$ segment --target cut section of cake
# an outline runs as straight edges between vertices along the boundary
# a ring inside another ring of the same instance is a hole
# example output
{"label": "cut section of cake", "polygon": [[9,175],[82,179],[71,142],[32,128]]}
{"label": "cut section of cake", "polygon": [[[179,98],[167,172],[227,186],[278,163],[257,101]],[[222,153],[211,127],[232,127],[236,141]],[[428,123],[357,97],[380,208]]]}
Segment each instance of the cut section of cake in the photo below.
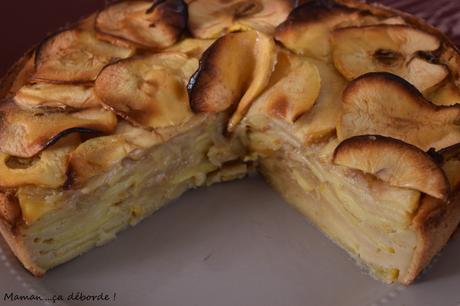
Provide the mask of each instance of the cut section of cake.
{"label": "cut section of cake", "polygon": [[460,54],[448,38],[424,22],[404,13],[351,0],[271,1],[167,1],[118,1],[75,25],[48,38],[15,65],[0,85],[0,232],[24,267],[37,276],[115,238],[118,232],[139,222],[190,189],[244,177],[252,169],[257,169],[286,200],[375,277],[385,282],[412,283],[437,252],[445,245],[460,222],[460,119],[459,92]]}

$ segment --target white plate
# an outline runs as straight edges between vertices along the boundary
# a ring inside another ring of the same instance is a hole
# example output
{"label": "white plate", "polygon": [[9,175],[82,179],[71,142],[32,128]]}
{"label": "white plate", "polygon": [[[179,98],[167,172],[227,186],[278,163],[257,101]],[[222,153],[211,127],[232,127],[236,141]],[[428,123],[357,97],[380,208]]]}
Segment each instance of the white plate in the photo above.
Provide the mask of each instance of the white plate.
{"label": "white plate", "polygon": [[71,292],[82,292],[87,295],[107,294],[110,300],[100,302],[58,301],[53,305],[86,305],[231,306],[337,305],[446,306],[460,306],[460,238],[455,238],[416,283],[409,287],[394,285],[388,286],[374,280],[361,271],[345,252],[338,248],[288,205],[258,177],[188,192],[181,198],[135,227],[124,232],[115,240],[51,271],[42,279],[35,278],[25,272],[2,244],[0,271],[1,305],[45,305],[53,302],[33,301],[26,303],[4,301],[5,293],[24,295],[34,294],[47,298],[62,296],[65,300]]}

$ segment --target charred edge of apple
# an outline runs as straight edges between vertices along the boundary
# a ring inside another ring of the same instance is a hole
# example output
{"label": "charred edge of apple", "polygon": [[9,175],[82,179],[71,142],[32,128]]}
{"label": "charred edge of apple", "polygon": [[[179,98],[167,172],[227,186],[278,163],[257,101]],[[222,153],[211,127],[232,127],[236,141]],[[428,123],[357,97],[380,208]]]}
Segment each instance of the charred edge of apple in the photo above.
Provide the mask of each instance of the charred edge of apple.
{"label": "charred edge of apple", "polygon": [[436,152],[437,155],[441,156],[443,162],[444,162],[452,158],[459,157],[460,159],[460,143],[458,143],[442,149]]}
{"label": "charred edge of apple", "polygon": [[384,145],[389,144],[387,145],[393,146],[404,149],[404,150],[408,149],[422,156],[428,157],[433,161],[434,161],[432,157],[426,152],[415,146],[411,144],[395,138],[385,136],[372,134],[364,135],[353,136],[342,141],[336,148],[333,155],[334,160],[339,151],[343,149],[343,147],[348,146],[351,148],[359,148],[364,145],[371,144],[373,145],[377,143]]}
{"label": "charred edge of apple", "polygon": [[451,187],[444,171],[440,165],[437,161],[432,155],[413,145],[405,142],[401,140],[390,137],[379,135],[360,135],[348,138],[341,142],[335,149],[333,155],[333,161],[335,161],[336,157],[339,152],[345,152],[349,149],[360,149],[368,145],[372,145],[379,144],[385,146],[394,146],[394,147],[405,151],[409,150],[424,159],[432,162],[434,167],[438,168],[444,179],[445,184],[441,193],[445,196],[441,199],[443,202],[447,202],[451,196]]}
{"label": "charred edge of apple", "polygon": [[[457,104],[449,106],[438,105],[434,104],[425,98],[421,92],[414,86],[410,83],[404,79],[396,75],[389,72],[371,72],[362,75],[351,81],[347,86],[343,92],[342,98],[343,102],[348,95],[353,95],[354,91],[360,90],[360,83],[374,82],[380,82],[380,84],[384,84],[398,87],[403,91],[412,96],[417,103],[423,107],[428,107],[435,111],[439,110],[444,109],[455,107],[460,109],[460,104]],[[383,85],[381,90],[385,90]]]}
{"label": "charred edge of apple", "polygon": [[[180,36],[187,31],[188,19],[188,5],[182,0],[154,0],[152,4],[145,12],[145,14],[152,14],[157,8],[162,10],[162,6],[166,6],[161,12],[161,18],[171,26],[178,29],[174,35]],[[110,7],[125,2],[132,0],[118,0],[107,5],[102,9],[98,11],[95,18],[94,29],[96,33],[96,37],[103,41],[119,46],[129,48],[136,48],[142,50],[150,50],[153,48],[137,42],[135,42],[123,37],[103,31],[98,24],[99,15],[104,11]],[[143,1],[147,3],[151,1]],[[181,18],[176,16],[183,16]],[[180,23],[179,27],[176,26]],[[172,2],[174,3],[167,3]]]}
{"label": "charred edge of apple", "polygon": [[179,36],[187,29],[188,21],[188,5],[182,0],[155,0],[151,7],[145,12],[148,14],[152,12],[159,8],[161,15],[161,19],[169,25],[173,27],[177,30],[175,34]]}
{"label": "charred edge of apple", "polygon": [[338,14],[347,14],[358,13],[362,15],[362,16],[371,15],[371,11],[367,10],[351,7],[333,0],[313,0],[304,2],[292,10],[285,21],[278,26],[277,32],[301,24],[305,24],[317,22],[335,15]]}
{"label": "charred edge of apple", "polygon": [[94,136],[97,136],[105,134],[96,129],[91,128],[75,127],[73,128],[69,128],[62,131],[52,137],[43,144],[42,149],[42,150],[45,149],[54,144],[62,138],[70,134],[75,133],[81,133],[90,134]]}
{"label": "charred edge of apple", "polygon": [[200,93],[202,92],[201,88],[205,86],[201,84],[203,83],[202,75],[208,72],[212,75],[214,74],[214,65],[212,65],[213,60],[215,55],[219,50],[223,41],[224,36],[215,41],[203,54],[199,62],[199,67],[193,74],[189,80],[187,86],[187,90],[189,98],[189,102],[192,112],[196,113],[207,112],[213,112],[209,105],[205,105],[203,101],[203,97],[197,96],[196,98],[197,92]]}

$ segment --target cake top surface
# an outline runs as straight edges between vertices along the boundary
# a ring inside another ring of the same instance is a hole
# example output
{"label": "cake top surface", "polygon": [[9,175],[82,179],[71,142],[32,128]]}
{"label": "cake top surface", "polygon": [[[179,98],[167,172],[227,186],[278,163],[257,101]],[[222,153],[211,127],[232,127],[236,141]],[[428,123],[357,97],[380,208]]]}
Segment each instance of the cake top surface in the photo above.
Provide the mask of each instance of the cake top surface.
{"label": "cake top surface", "polygon": [[[443,167],[446,159],[456,157],[460,140],[460,87],[459,72],[460,56],[455,46],[439,31],[410,15],[383,7],[349,0],[290,1],[286,0],[236,0],[230,1],[190,0],[156,0],[152,1],[122,1],[112,4],[72,26],[49,36],[20,60],[3,81],[0,111],[0,188],[7,190],[33,185],[44,188],[69,188],[69,171],[85,163],[102,165],[77,179],[76,188],[137,149],[145,149],[165,141],[182,131],[188,123],[205,114],[225,113],[228,118],[225,134],[231,138],[248,116],[264,116],[279,122],[304,146],[337,138],[339,142],[333,162],[343,166],[369,173],[392,185],[415,189],[443,200],[448,200],[450,192],[458,187],[458,178]],[[422,179],[427,176],[434,178],[427,182]]]}

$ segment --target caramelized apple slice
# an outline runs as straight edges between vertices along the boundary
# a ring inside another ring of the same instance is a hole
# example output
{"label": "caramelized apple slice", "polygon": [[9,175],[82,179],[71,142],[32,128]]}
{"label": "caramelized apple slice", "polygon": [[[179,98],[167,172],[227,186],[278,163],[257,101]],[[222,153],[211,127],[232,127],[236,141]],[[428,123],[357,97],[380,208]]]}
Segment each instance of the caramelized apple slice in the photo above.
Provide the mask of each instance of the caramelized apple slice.
{"label": "caramelized apple slice", "polygon": [[92,32],[76,29],[61,32],[50,37],[40,45],[36,52],[35,59],[36,72],[33,76],[33,80],[37,82],[42,81],[47,82],[58,83],[93,82],[103,67],[112,62],[131,56],[134,50],[127,48],[115,46],[105,42],[98,40]]}
{"label": "caramelized apple slice", "polygon": [[253,29],[268,34],[273,34],[275,27],[279,24],[284,21],[293,7],[293,1],[287,0],[236,0],[224,1],[214,0],[210,1],[206,0],[195,0],[193,1],[188,1],[189,13],[189,29],[194,36],[200,38],[217,38],[229,32],[236,31]]}
{"label": "caramelized apple slice", "polygon": [[42,113],[36,113],[19,109],[15,104],[8,103],[3,105],[0,111],[0,151],[13,156],[28,158],[32,157],[64,136],[74,132],[95,132],[110,133],[115,129],[117,122],[116,116],[111,112],[99,108],[95,109],[89,109],[71,113],[56,112]]}
{"label": "caramelized apple slice", "polygon": [[321,80],[319,72],[316,66],[310,63],[307,59],[295,55],[291,55],[286,52],[279,52],[277,63],[267,90],[255,101],[251,111],[257,114],[263,113],[273,117],[281,118],[291,123],[293,123],[303,114],[310,110],[319,95],[321,84]]}
{"label": "caramelized apple slice", "polygon": [[309,1],[299,6],[292,11],[286,21],[279,25],[276,30],[275,36],[276,40],[282,43],[285,47],[298,54],[306,55],[321,59],[328,59],[330,55],[330,44],[329,39],[331,31],[340,23],[351,22],[361,17],[362,13],[357,9],[348,7],[334,1],[327,0],[325,1]]}
{"label": "caramelized apple slice", "polygon": [[432,63],[418,56],[418,54],[437,50],[440,46],[440,41],[437,37],[405,25],[379,25],[377,26],[354,27],[339,29],[334,31],[332,36],[333,58],[336,67],[347,79],[351,80],[365,73],[383,71],[395,74],[405,79],[423,92],[428,91],[444,80],[448,75],[448,70],[445,66]]}
{"label": "caramelized apple slice", "polygon": [[396,138],[416,146],[426,151],[432,147],[438,149],[460,142],[460,105],[448,106],[437,106],[426,100],[418,90],[405,80],[395,75],[388,73],[370,73],[360,77],[349,84],[343,93],[343,106],[342,113],[338,127],[338,135],[340,139],[345,139],[356,135],[375,134]]}
{"label": "caramelized apple slice", "polygon": [[117,163],[128,155],[128,154],[137,147],[129,143],[120,135],[113,135],[109,136],[98,137],[90,139],[79,145],[77,149],[71,153],[69,160],[69,169],[67,171],[69,178],[66,184],[67,187],[80,187],[91,178],[96,176],[105,172],[113,165]]}
{"label": "caramelized apple slice", "polygon": [[341,113],[341,99],[342,93],[348,82],[340,75],[332,64],[310,58],[309,60],[318,68],[323,86],[321,88],[319,96],[311,110],[301,117],[296,123],[296,134],[307,143],[316,143],[334,135],[336,129],[337,121]]}
{"label": "caramelized apple slice", "polygon": [[92,108],[100,105],[99,100],[94,96],[92,87],[89,86],[79,85],[55,84],[45,83],[38,83],[34,84],[26,85],[19,89],[14,98],[15,102],[23,108],[23,109],[34,110],[41,108],[55,108],[68,109],[66,108],[79,109]]}
{"label": "caramelized apple slice", "polygon": [[66,173],[68,162],[68,156],[78,145],[80,141],[79,136],[75,134],[66,136],[50,147],[42,152],[36,157],[29,159],[16,158],[4,153],[0,153],[0,187],[16,187],[28,185],[33,185],[46,188],[60,188],[65,182],[67,178]]}
{"label": "caramelized apple slice", "polygon": [[102,35],[100,39],[106,39],[116,44],[122,39],[140,46],[149,48],[162,49],[172,45],[177,41],[185,29],[187,21],[187,5],[181,0],[156,0],[152,1],[126,1],[114,4],[101,11],[97,16],[95,26],[97,31],[107,35]]}
{"label": "caramelized apple slice", "polygon": [[460,143],[459,143],[439,151],[437,155],[442,157],[442,167],[450,184],[452,192],[457,192],[460,188]]}
{"label": "caramelized apple slice", "polygon": [[359,170],[373,175],[393,186],[418,190],[439,199],[447,200],[449,195],[449,184],[443,171],[430,156],[418,148],[414,146],[395,139],[381,136],[371,136],[370,135],[353,137],[345,140],[334,150],[333,162],[336,164]]}
{"label": "caramelized apple slice", "polygon": [[429,98],[434,104],[441,105],[447,105],[447,106],[456,104],[460,104],[460,90],[457,86],[453,80],[449,80],[449,81],[430,95]]}
{"label": "caramelized apple slice", "polygon": [[235,112],[229,123],[228,130],[232,131],[236,125],[246,113],[250,105],[263,90],[269,82],[276,58],[276,50],[274,40],[262,33],[254,31],[247,32],[231,33],[219,39],[206,51],[200,62],[200,67],[190,80],[188,87],[192,110],[196,112],[222,112],[237,104]]}
{"label": "caramelized apple slice", "polygon": [[216,40],[210,39],[202,39],[188,38],[182,40],[176,44],[164,50],[170,52],[178,52],[183,53],[190,57],[194,57],[200,59],[203,54],[212,44]]}
{"label": "caramelized apple slice", "polygon": [[118,114],[127,120],[142,126],[152,128],[158,128],[176,125],[184,122],[191,118],[192,114],[188,100],[186,85],[188,80],[198,66],[198,59],[190,59],[183,53],[161,53],[153,55],[125,60],[109,66],[102,71],[95,84],[95,93],[100,100]]}

